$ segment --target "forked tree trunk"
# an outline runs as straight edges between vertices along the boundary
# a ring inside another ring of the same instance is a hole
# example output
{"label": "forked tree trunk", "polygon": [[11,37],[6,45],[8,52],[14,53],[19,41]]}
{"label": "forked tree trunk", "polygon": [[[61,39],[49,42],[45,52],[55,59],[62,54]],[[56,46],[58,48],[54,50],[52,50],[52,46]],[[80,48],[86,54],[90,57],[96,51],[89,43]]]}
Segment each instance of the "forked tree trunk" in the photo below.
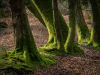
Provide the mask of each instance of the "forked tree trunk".
{"label": "forked tree trunk", "polygon": [[36,61],[34,60],[39,61],[41,60],[41,58],[38,51],[37,50],[33,37],[29,24],[25,8],[25,6],[24,2],[25,4],[24,0],[10,0],[10,4],[12,13],[13,25],[15,26],[15,30],[16,42],[16,48],[15,55],[18,53],[22,53],[23,57],[26,63],[27,61],[29,63],[31,61]]}

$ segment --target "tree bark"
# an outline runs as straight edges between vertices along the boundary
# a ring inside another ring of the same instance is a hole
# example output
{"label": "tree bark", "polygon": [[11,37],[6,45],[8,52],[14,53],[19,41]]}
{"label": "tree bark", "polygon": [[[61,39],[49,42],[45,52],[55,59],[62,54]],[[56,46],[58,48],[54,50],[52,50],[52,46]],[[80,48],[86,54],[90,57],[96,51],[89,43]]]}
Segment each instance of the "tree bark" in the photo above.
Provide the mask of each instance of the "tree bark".
{"label": "tree bark", "polygon": [[89,37],[90,33],[89,34],[89,30],[85,21],[84,18],[81,7],[80,0],[76,0],[76,4],[77,2],[76,7],[76,15],[77,29],[78,39],[78,43],[82,44],[82,43],[87,41]]}
{"label": "tree bark", "polygon": [[33,37],[29,24],[25,8],[25,1],[23,0],[16,0],[18,1],[14,0],[10,0],[10,4],[12,13],[13,25],[15,26],[15,30],[16,42],[16,50],[14,54],[15,54],[15,57],[18,53],[22,53],[22,55],[24,59],[25,62],[30,63],[30,61],[40,61],[41,59],[39,52],[37,50]]}
{"label": "tree bark", "polygon": [[75,43],[75,39],[76,25],[76,15],[75,17],[76,13],[76,1],[74,0],[68,0],[69,8],[69,29],[68,36],[66,42],[64,46],[65,47],[65,51],[69,54],[82,54],[83,52]]}
{"label": "tree bark", "polygon": [[57,0],[53,0],[52,7],[53,5],[53,15],[54,23],[56,31],[56,35],[58,40],[59,45],[60,43],[59,49],[64,50],[64,44],[62,42],[63,40],[61,30],[61,26],[59,13],[58,4]]}
{"label": "tree bark", "polygon": [[75,27],[76,23],[75,18],[75,5],[76,7],[75,2],[76,1],[72,0],[67,1],[69,2],[69,30],[67,39],[65,45],[65,50],[67,50],[71,48],[72,46],[73,41],[74,43],[75,35]]}
{"label": "tree bark", "polygon": [[38,10],[33,3],[32,0],[26,0],[26,5],[29,10],[41,23],[45,26],[46,26],[42,18],[42,17],[38,11]]}
{"label": "tree bark", "polygon": [[[58,49],[58,45],[60,44],[57,43],[58,39],[57,39],[55,26],[53,20],[53,11],[52,4],[52,0],[46,0],[48,1],[42,0],[44,1],[37,0],[39,1],[33,0],[32,1],[32,2],[35,6],[40,14],[45,24],[49,34],[49,36],[47,44],[43,47],[42,48],[49,50],[54,49]],[[67,31],[68,29],[63,17],[62,16],[60,12],[58,12],[60,17],[61,27],[61,32],[63,36],[63,41],[61,42],[65,42],[67,35]]]}
{"label": "tree bark", "polygon": [[93,43],[94,47],[100,47],[100,11],[97,0],[90,0],[91,5],[92,9],[93,21],[93,26],[94,28],[92,32],[91,39],[93,36],[93,40],[92,38],[91,43]]}

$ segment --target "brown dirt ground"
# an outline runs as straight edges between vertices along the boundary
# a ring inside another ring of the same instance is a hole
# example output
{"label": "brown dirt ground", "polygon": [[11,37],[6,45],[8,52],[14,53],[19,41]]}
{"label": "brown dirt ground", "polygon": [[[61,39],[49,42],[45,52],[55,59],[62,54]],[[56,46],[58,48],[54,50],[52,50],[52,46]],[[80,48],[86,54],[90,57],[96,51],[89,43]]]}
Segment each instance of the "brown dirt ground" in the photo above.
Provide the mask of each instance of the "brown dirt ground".
{"label": "brown dirt ground", "polygon": [[[100,51],[97,51],[90,48],[82,47],[85,53],[85,55],[83,56],[60,56],[56,57],[57,61],[57,63],[53,65],[52,64],[49,68],[45,68],[39,69],[33,72],[28,73],[28,74],[25,71],[24,74],[20,73],[18,74],[10,70],[4,71],[2,71],[1,70],[0,75],[100,75]],[[47,42],[48,36],[48,34],[46,28],[35,18],[29,18],[30,23],[31,27],[34,37],[37,47],[39,47],[43,45]],[[2,48],[6,50],[7,49],[13,49],[15,45],[13,34],[13,30],[12,26],[10,26],[6,29],[2,29],[2,31],[0,31],[0,48]]]}

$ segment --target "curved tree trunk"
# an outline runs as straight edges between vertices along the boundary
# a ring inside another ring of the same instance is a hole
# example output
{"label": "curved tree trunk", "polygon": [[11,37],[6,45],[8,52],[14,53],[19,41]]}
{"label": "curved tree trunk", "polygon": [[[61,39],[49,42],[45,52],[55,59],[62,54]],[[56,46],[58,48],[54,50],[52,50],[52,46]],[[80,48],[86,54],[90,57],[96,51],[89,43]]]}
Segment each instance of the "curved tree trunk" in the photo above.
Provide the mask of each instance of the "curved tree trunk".
{"label": "curved tree trunk", "polygon": [[[39,1],[41,0],[35,1],[37,0],[32,0],[33,5],[35,6],[42,18],[45,24],[49,34],[48,42],[47,43],[43,48],[48,50],[51,49],[49,50],[54,49],[58,49],[59,44],[57,43],[58,39],[57,39],[55,26],[53,20],[53,11],[52,4],[52,0],[50,0],[44,1],[46,0]],[[66,38],[65,36],[67,36],[67,31],[68,29],[63,17],[62,16],[60,12],[58,12],[59,14],[61,26],[61,32],[63,36],[63,41],[61,42],[65,42]]]}
{"label": "curved tree trunk", "polygon": [[26,0],[26,5],[29,10],[32,14],[34,14],[35,17],[38,18],[39,21],[45,26],[46,26],[42,18],[42,17],[38,11],[38,10],[33,3],[32,0]]}
{"label": "curved tree trunk", "polygon": [[84,52],[82,51],[81,50],[75,43],[75,39],[76,25],[76,17],[75,19],[76,11],[76,1],[74,0],[68,0],[69,8],[69,29],[68,36],[66,42],[64,46],[67,53],[72,54],[80,54]]}
{"label": "curved tree trunk", "polygon": [[[92,9],[93,19],[93,26],[94,28],[92,32],[91,38],[92,38],[90,43],[91,43],[95,46],[93,47],[100,47],[100,11],[97,0],[90,0],[91,5]],[[100,48],[99,48],[99,49],[100,49]]]}
{"label": "curved tree trunk", "polygon": [[75,35],[75,27],[76,23],[75,18],[75,1],[71,0],[67,1],[69,2],[69,30],[67,39],[65,45],[65,50],[71,49],[72,47],[72,43],[74,43]]}
{"label": "curved tree trunk", "polygon": [[77,2],[76,7],[76,15],[77,29],[78,39],[78,43],[82,44],[82,43],[87,41],[89,37],[90,33],[89,34],[89,30],[85,21],[83,15],[81,7],[80,0],[76,0],[76,4]]}

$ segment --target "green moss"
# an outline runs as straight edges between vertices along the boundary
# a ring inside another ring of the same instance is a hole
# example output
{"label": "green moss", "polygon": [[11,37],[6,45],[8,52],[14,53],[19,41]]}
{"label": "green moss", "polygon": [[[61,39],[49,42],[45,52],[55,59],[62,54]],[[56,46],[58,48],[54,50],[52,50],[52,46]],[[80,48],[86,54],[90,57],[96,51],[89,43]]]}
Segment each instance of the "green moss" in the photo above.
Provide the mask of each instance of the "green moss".
{"label": "green moss", "polygon": [[94,28],[91,29],[91,34],[90,38],[88,42],[88,45],[92,45],[94,37]]}
{"label": "green moss", "polygon": [[79,44],[83,44],[83,45],[88,43],[89,37],[90,35],[88,31],[84,29],[86,28],[82,27],[81,26],[82,29],[79,28],[81,27],[77,27],[77,29],[78,41]]}
{"label": "green moss", "polygon": [[7,62],[7,64],[11,66],[9,67],[12,67],[18,69],[22,69],[20,68],[25,69],[29,69],[29,70],[37,68],[38,66],[42,66],[43,64],[43,66],[51,63],[52,61],[53,60],[48,60],[50,59],[44,57],[44,59],[37,49],[32,33],[29,25],[28,19],[25,8],[24,0],[19,1],[21,0],[14,1],[16,0],[13,0],[11,1],[10,2],[11,9],[12,13],[12,20],[14,21],[15,31],[16,43],[16,47],[15,51],[11,52],[7,58],[6,56]]}
{"label": "green moss", "polygon": [[15,68],[13,69],[22,70],[20,69],[31,71],[36,70],[38,68],[44,67],[48,67],[48,66],[56,63],[55,58],[54,60],[54,55],[49,54],[42,52],[40,53],[41,55],[42,60],[40,61],[39,61],[29,60],[31,61],[27,60],[29,62],[26,62],[25,56],[24,56],[22,52],[21,52],[14,54],[16,52],[12,52],[7,56],[9,57],[0,57],[0,69]]}
{"label": "green moss", "polygon": [[41,23],[45,26],[46,26],[39,12],[38,11],[38,10],[33,3],[32,0],[26,0],[26,5],[29,10]]}
{"label": "green moss", "polygon": [[90,0],[92,10],[93,20],[93,25],[94,23],[93,28],[91,32],[91,35],[89,43],[89,45],[91,45],[95,48],[99,50],[100,50],[99,47],[100,49],[100,11],[98,6],[98,2],[95,0]]}
{"label": "green moss", "polygon": [[76,16],[77,26],[76,26],[78,38],[78,43],[80,44],[84,44],[85,41],[85,44],[88,40],[90,35],[89,30],[85,21],[84,18],[82,11],[80,0],[76,0]]}
{"label": "green moss", "polygon": [[[67,54],[70,54],[70,55],[83,55],[84,54],[84,51],[80,47],[78,47],[78,45],[74,42],[74,40],[71,39],[75,39],[72,37],[72,33],[71,32],[73,31],[71,29],[69,29],[69,35],[68,35],[65,45],[64,46],[65,47],[65,51]],[[71,38],[72,37],[72,38]]]}
{"label": "green moss", "polygon": [[73,43],[71,47],[67,49],[67,54],[74,55],[84,55],[84,52],[78,45],[74,43],[74,45]]}
{"label": "green moss", "polygon": [[76,10],[76,1],[71,0],[67,1],[69,2],[69,27],[68,36],[64,46],[65,50],[66,53],[74,55],[75,53],[75,55],[80,54],[80,55],[83,54],[83,51],[78,47],[79,46],[75,44],[75,38],[76,24],[76,17],[75,16],[76,12],[75,8]]}
{"label": "green moss", "polygon": [[[53,13],[52,4],[52,0],[46,0],[48,1],[42,0],[44,1],[37,0],[39,1],[33,0],[32,0],[31,5],[32,7],[32,3],[33,4],[36,11],[38,11],[39,14],[38,17],[36,16],[39,20],[41,18],[40,22],[44,24],[46,27],[48,31],[49,35],[47,44],[40,48],[46,50],[59,49],[60,47],[60,45],[57,38],[56,33],[55,27],[53,19]],[[58,12],[60,17],[61,28],[61,32],[63,36],[61,37],[63,37],[63,41],[62,41],[64,44],[67,37],[67,35],[68,31],[67,33],[68,29],[66,23],[64,20],[64,19],[61,14],[62,13]],[[36,15],[35,13],[31,11],[32,13]],[[46,5],[48,6],[45,6]],[[34,9],[33,10],[34,12]]]}

